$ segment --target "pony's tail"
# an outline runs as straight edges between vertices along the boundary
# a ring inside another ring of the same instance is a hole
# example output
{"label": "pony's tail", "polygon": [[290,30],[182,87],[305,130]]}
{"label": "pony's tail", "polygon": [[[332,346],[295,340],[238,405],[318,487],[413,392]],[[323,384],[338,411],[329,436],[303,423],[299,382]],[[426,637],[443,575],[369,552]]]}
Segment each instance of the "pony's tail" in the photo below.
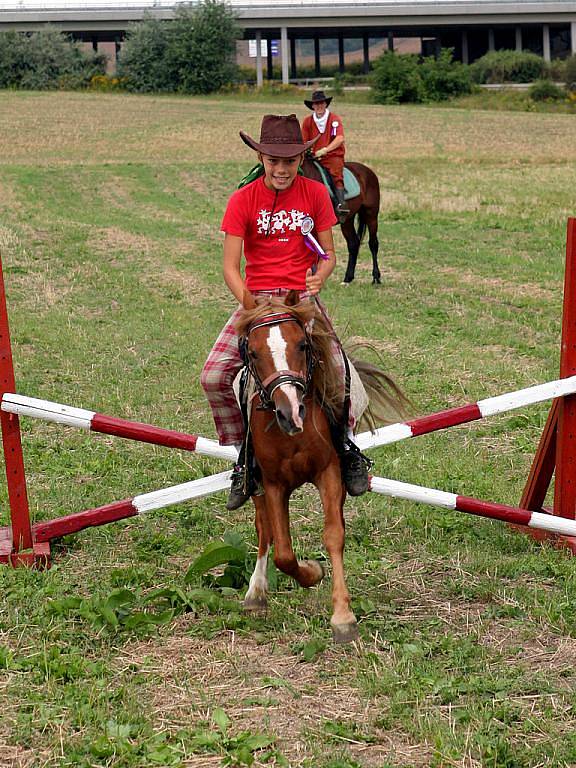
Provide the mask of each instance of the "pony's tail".
{"label": "pony's tail", "polygon": [[378,427],[398,421],[404,421],[411,403],[394,379],[377,366],[371,363],[362,360],[350,358],[365,388],[369,400],[369,404],[358,425],[359,432],[368,429],[372,431]]}
{"label": "pony's tail", "polygon": [[363,216],[364,210],[362,206],[357,214],[358,218],[358,224],[356,232],[358,239],[360,245],[364,237],[366,230],[367,226],[364,215]]}

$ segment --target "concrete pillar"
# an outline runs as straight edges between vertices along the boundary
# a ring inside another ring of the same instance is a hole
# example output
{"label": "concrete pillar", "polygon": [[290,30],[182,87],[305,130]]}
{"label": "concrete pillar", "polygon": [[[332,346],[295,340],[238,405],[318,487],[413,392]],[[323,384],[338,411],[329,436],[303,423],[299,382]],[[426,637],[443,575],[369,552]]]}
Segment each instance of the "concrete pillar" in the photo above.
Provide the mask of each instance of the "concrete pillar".
{"label": "concrete pillar", "polygon": [[268,37],[266,42],[267,50],[267,79],[271,82],[273,79],[273,67],[272,44],[272,40]]}
{"label": "concrete pillar", "polygon": [[551,60],[550,32],[549,24],[543,24],[542,30],[543,34],[543,57],[545,61],[550,62]]}
{"label": "concrete pillar", "polygon": [[282,77],[282,83],[286,86],[289,82],[289,62],[288,39],[287,27],[283,26],[281,28],[281,55]]}
{"label": "concrete pillar", "polygon": [[338,49],[339,71],[341,74],[345,72],[345,67],[344,44],[344,39],[343,32],[339,31],[338,36]]}
{"label": "concrete pillar", "polygon": [[315,75],[320,77],[321,72],[320,49],[320,42],[317,33],[314,37],[314,48],[315,70]]}
{"label": "concrete pillar", "polygon": [[292,38],[290,40],[290,63],[291,77],[296,80],[297,74],[296,49],[296,39]]}
{"label": "concrete pillar", "polygon": [[363,32],[363,71],[366,75],[370,70],[369,49],[369,35],[367,32]]}
{"label": "concrete pillar", "polygon": [[468,38],[468,34],[467,30],[462,30],[461,35],[462,62],[465,64],[469,64],[469,55]]}
{"label": "concrete pillar", "polygon": [[491,52],[495,51],[495,37],[494,30],[495,29],[491,28],[488,31],[488,51]]}
{"label": "concrete pillar", "polygon": [[261,43],[262,39],[260,29],[256,33],[256,67],[257,87],[262,89],[263,83],[263,71],[261,51]]}
{"label": "concrete pillar", "polygon": [[522,29],[520,26],[516,26],[515,29],[515,49],[517,52],[521,52],[523,44],[522,43]]}
{"label": "concrete pillar", "polygon": [[571,53],[572,55],[576,55],[576,21],[572,21],[570,25],[571,43]]}

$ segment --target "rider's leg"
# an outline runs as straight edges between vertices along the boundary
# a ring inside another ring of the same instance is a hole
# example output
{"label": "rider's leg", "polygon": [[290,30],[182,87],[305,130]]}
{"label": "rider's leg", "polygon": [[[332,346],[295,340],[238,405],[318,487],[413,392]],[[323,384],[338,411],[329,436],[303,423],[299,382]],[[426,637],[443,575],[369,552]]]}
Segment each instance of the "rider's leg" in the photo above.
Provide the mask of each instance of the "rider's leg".
{"label": "rider's leg", "polygon": [[[351,411],[348,415],[348,422],[344,424],[333,425],[332,436],[335,448],[340,458],[343,481],[350,496],[360,496],[369,489],[369,471],[371,464],[370,460],[362,454],[353,441],[353,431],[355,424]],[[343,351],[334,331],[334,336],[331,343],[332,349],[332,355],[337,367],[341,384],[341,399],[344,403],[345,395],[346,370],[343,358]],[[326,321],[332,326],[321,302],[317,298],[316,302]]]}
{"label": "rider's leg", "polygon": [[237,310],[229,319],[216,341],[207,359],[201,374],[201,383],[211,408],[220,444],[236,446],[240,453],[232,472],[231,490],[227,505],[227,509],[236,509],[251,497],[245,482],[244,454],[243,450],[245,431],[244,420],[233,389],[233,383],[243,364],[238,347],[238,337],[234,328],[241,310]]}

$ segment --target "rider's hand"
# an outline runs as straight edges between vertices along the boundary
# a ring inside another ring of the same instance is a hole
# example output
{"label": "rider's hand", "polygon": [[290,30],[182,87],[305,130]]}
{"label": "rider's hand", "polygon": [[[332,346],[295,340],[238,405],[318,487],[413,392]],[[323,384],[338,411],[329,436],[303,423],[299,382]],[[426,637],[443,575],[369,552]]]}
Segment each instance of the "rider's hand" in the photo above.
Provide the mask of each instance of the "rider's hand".
{"label": "rider's hand", "polygon": [[313,296],[317,295],[320,291],[323,285],[323,280],[317,273],[313,274],[312,270],[308,268],[306,275],[306,290]]}
{"label": "rider's hand", "polygon": [[328,151],[326,147],[318,149],[315,153],[315,156],[316,158],[320,158],[324,156],[328,153]]}

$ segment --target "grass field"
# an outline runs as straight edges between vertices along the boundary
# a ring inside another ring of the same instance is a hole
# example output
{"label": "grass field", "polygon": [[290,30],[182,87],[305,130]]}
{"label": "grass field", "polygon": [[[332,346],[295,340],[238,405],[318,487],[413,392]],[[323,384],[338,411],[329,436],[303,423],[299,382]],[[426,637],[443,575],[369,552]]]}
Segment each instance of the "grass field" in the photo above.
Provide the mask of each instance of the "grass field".
{"label": "grass field", "polygon": [[[249,559],[255,555],[251,508],[227,514],[222,495],[65,538],[54,546],[54,568],[45,573],[0,568],[0,766],[169,766],[272,765],[314,768],[398,767],[523,768],[576,766],[576,563],[566,554],[538,544],[501,524],[370,495],[347,503],[347,574],[362,641],[347,648],[330,644],[330,581],[306,592],[279,574],[266,619],[245,616],[239,608],[242,591],[218,586],[187,569],[208,544],[226,535],[246,544]],[[233,303],[220,277],[220,219],[228,196],[254,158],[237,136],[240,128],[257,137],[262,113],[290,110],[286,102],[0,92],[0,247],[5,267],[18,390],[24,394],[214,437],[212,422],[198,381],[202,364]],[[362,250],[355,284],[342,288],[344,250],[338,234],[340,265],[324,296],[342,334],[369,340],[414,403],[414,416],[557,378],[566,218],[576,212],[576,120],[569,115],[347,105],[348,156],[375,168],[383,189],[380,225],[382,287],[371,286],[368,248]],[[22,420],[30,500],[35,520],[70,513],[223,470],[223,464],[193,455]],[[375,474],[516,505],[549,408],[543,405],[374,451]],[[322,553],[319,501],[310,488],[293,498],[292,514],[297,553]]]}

